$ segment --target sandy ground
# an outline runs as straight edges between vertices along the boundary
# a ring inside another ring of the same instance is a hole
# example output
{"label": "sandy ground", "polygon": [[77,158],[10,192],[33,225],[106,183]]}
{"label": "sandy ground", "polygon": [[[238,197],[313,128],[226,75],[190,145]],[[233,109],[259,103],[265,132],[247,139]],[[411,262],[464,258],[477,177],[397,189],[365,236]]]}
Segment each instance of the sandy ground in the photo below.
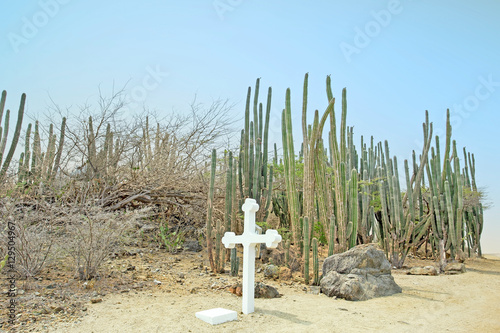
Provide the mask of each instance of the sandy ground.
{"label": "sandy ground", "polygon": [[[241,314],[241,298],[229,293],[226,288],[221,290],[207,288],[182,292],[163,289],[107,295],[101,303],[89,305],[86,316],[76,322],[37,327],[42,332],[122,332],[328,332],[500,332],[500,258],[490,256],[485,259],[468,260],[466,264],[468,272],[460,275],[420,276],[407,276],[403,270],[393,272],[396,282],[404,289],[402,294],[360,302],[355,302],[329,298],[322,294],[316,295],[305,292],[300,284],[284,285],[277,281],[265,281],[277,288],[283,297],[274,299],[255,299],[256,312],[248,315]],[[194,312],[220,307],[238,311],[238,320],[214,326],[197,319]]]}

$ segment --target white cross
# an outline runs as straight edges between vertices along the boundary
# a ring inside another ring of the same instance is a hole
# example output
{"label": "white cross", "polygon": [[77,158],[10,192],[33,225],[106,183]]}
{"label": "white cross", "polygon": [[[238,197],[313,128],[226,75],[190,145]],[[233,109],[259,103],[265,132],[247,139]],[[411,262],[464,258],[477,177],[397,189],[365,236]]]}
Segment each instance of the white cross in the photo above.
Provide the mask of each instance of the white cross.
{"label": "white cross", "polygon": [[254,293],[255,271],[255,258],[256,244],[265,243],[268,248],[276,248],[278,244],[282,239],[276,230],[268,229],[264,235],[260,235],[255,232],[255,214],[258,210],[259,206],[254,199],[247,198],[241,209],[245,212],[244,219],[244,234],[236,236],[234,232],[226,232],[222,240],[222,242],[226,248],[234,248],[237,243],[242,244],[244,249],[243,254],[243,270],[242,293],[242,313],[247,314],[254,312]]}

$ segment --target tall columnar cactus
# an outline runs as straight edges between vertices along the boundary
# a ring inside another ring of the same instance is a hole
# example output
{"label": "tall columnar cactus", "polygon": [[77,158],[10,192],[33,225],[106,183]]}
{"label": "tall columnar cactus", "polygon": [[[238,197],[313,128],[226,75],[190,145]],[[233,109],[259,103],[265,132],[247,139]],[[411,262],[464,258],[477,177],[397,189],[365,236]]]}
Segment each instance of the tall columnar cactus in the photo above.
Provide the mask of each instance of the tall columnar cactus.
{"label": "tall columnar cactus", "polygon": [[30,141],[32,124],[30,123],[27,128],[26,132],[25,141],[25,150],[23,154],[22,153],[23,161],[20,160],[20,170],[18,180],[19,183],[26,182],[28,182],[28,180],[30,168],[29,164],[31,155],[30,146]]}
{"label": "tall columnar cactus", "polygon": [[[327,179],[325,173],[325,165],[326,159],[324,155],[322,140],[323,129],[327,119],[333,113],[334,101],[330,100],[329,103],[320,120],[318,110],[315,111],[313,123],[312,127],[307,125],[307,105],[308,83],[308,74],[306,73],[304,80],[302,118],[303,143],[302,143],[304,159],[303,193],[304,201],[304,214],[311,217],[316,215],[315,205],[316,197],[320,203],[319,206],[321,212],[320,217],[323,221],[319,221],[322,228],[324,226],[322,223],[326,224],[328,216],[332,213],[330,207],[324,199],[325,194],[323,186],[327,185]],[[313,224],[309,225],[309,236],[313,237]]]}
{"label": "tall columnar cactus", "polygon": [[303,240],[304,262],[304,280],[305,284],[309,284],[309,272],[310,250],[309,229],[309,219],[306,215],[303,219]]}
{"label": "tall columnar cactus", "polygon": [[320,280],[319,277],[319,267],[318,248],[318,240],[315,238],[313,238],[312,241],[313,261],[313,272],[314,276],[313,285],[319,285]]}
{"label": "tall columnar cactus", "polygon": [[483,228],[483,208],[479,199],[480,195],[477,189],[475,177],[475,161],[474,154],[468,153],[465,148],[463,148],[464,160],[463,181],[464,179],[464,196],[467,195],[468,200],[468,204],[464,206],[464,216],[465,226],[467,230],[466,236],[468,247],[468,256],[482,256],[480,239]]}
{"label": "tall columnar cactus", "polygon": [[92,117],[89,117],[88,126],[87,151],[88,157],[87,164],[87,168],[88,178],[92,178],[97,171],[97,158],[96,141],[96,137],[94,132],[93,123]]}
{"label": "tall columnar cactus", "polygon": [[[302,114],[302,125],[303,139],[301,153],[304,161],[303,184],[303,214],[309,217],[308,233],[309,237],[313,237],[313,226],[314,216],[318,215],[315,208],[316,191],[321,204],[320,205],[321,212],[320,217],[324,220],[319,222],[322,227],[331,212],[331,206],[321,196],[321,188],[316,189],[316,177],[318,180],[318,184],[325,185],[324,165],[323,148],[321,139],[324,125],[329,116],[333,113],[334,100],[330,100],[328,105],[320,120],[317,109],[314,114],[313,126],[307,125],[308,74],[306,74],[304,80]],[[285,172],[286,184],[292,231],[295,243],[301,238],[300,232],[303,230],[297,223],[300,212],[300,204],[296,187],[294,142],[292,132],[291,114],[290,89],[287,89],[286,95],[285,108],[282,115],[282,136],[284,155]],[[329,212],[327,207],[330,207],[330,212]]]}
{"label": "tall columnar cactus", "polygon": [[207,249],[210,266],[212,271],[216,272],[216,268],[214,260],[213,253],[212,232],[213,228],[212,224],[213,220],[213,211],[214,191],[215,183],[216,163],[217,165],[216,156],[216,151],[214,148],[212,152],[211,164],[210,181],[208,198],[207,203],[207,217],[206,228],[207,238]]}
{"label": "tall columnar cactus", "polygon": [[285,241],[285,266],[289,268],[290,268],[290,249],[291,243],[290,239],[287,239],[286,243]]}
{"label": "tall columnar cactus", "polygon": [[59,170],[61,158],[64,147],[64,142],[66,126],[66,117],[63,117],[61,125],[59,142],[58,147],[55,158],[51,173],[51,179],[54,179],[56,175]]}
{"label": "tall columnar cactus", "polygon": [[294,243],[297,244],[300,242],[302,232],[301,229],[299,218],[300,211],[298,195],[296,187],[295,166],[295,161],[294,144],[292,131],[291,118],[290,95],[290,91],[288,88],[286,96],[286,106],[282,113],[282,133],[283,155],[286,189],[287,198],[290,217],[290,225]]}
{"label": "tall columnar cactus", "polygon": [[358,179],[357,181],[358,174],[356,169],[352,169],[350,178],[349,183],[349,190],[350,204],[349,219],[352,224],[352,231],[349,237],[349,248],[355,247],[357,243],[358,219]]}
{"label": "tall columnar cactus", "polygon": [[7,137],[9,125],[10,111],[11,110],[7,109],[4,123],[2,128],[2,120],[5,106],[6,98],[6,92],[5,89],[2,93],[0,100],[0,165],[2,166],[0,170],[0,183],[2,183],[5,179],[10,163],[15,152],[21,131],[23,117],[26,98],[26,94],[22,94],[19,108],[18,113],[17,121],[15,129],[10,148],[5,158],[3,156],[8,136]]}
{"label": "tall columnar cactus", "polygon": [[239,266],[239,258],[237,255],[237,251],[236,247],[231,249],[231,255],[230,259],[231,265],[231,276],[238,276]]}
{"label": "tall columnar cactus", "polygon": [[449,110],[447,110],[447,126],[444,162],[440,159],[439,137],[436,136],[436,143],[427,171],[432,202],[433,216],[431,243],[436,244],[441,268],[443,269],[446,264],[446,254],[449,250],[451,256],[457,259],[464,259],[465,240],[469,241],[469,251],[472,246],[474,254],[478,250],[477,243],[470,241],[476,238],[476,233],[480,231],[475,223],[469,223],[473,220],[474,212],[480,211],[475,207],[480,207],[480,201],[476,201],[470,207],[464,208],[464,193],[473,193],[474,189],[471,185],[469,175],[469,166],[466,158],[463,173],[460,165],[455,141],[451,139],[452,127],[451,129]]}
{"label": "tall columnar cactus", "polygon": [[420,189],[423,175],[428,159],[428,153],[430,149],[432,133],[432,123],[429,123],[428,115],[426,112],[426,120],[423,124],[424,140],[424,144],[418,168],[414,168],[414,172],[410,181],[408,162],[405,162],[405,171],[407,183],[407,190],[404,196],[401,195],[401,188],[399,180],[397,160],[395,156],[392,160],[390,156],[388,142],[385,142],[385,152],[382,151],[382,145],[380,144],[379,152],[381,156],[381,162],[385,160],[380,169],[380,175],[386,179],[379,182],[379,186],[381,205],[382,228],[378,232],[379,240],[382,244],[385,251],[388,255],[392,265],[398,268],[402,266],[411,247],[415,245],[414,242],[422,238],[431,224],[431,219],[429,215],[422,219],[417,220],[415,217],[420,215],[416,209],[418,196],[416,194]]}
{"label": "tall columnar cactus", "polygon": [[[348,242],[349,235],[347,235],[348,219],[348,180],[346,170],[347,155],[346,132],[346,116],[347,112],[346,89],[344,88],[342,92],[342,108],[340,130],[340,143],[337,137],[337,124],[335,114],[332,109],[330,120],[329,145],[332,174],[332,183],[333,187],[332,192],[333,204],[337,230],[337,236],[339,243],[339,247],[340,251],[346,251],[349,245]],[[330,76],[327,76],[326,86],[328,102],[331,103],[335,101],[332,93]]]}
{"label": "tall columnar cactus", "polygon": [[250,120],[251,88],[248,89],[245,112],[245,126],[241,133],[239,168],[240,208],[245,197],[250,197],[256,200],[261,207],[256,216],[258,221],[266,221],[269,211],[272,195],[272,189],[273,167],[268,168],[268,137],[270,118],[272,91],[271,87],[268,90],[267,103],[266,108],[265,119],[263,113],[263,106],[258,99],[259,93],[260,79],[257,79],[254,95],[253,106],[253,121]]}
{"label": "tall columnar cactus", "polygon": [[329,244],[328,252],[328,256],[334,255],[333,254],[335,250],[336,230],[335,215],[332,214],[329,225],[329,237],[328,246]]}
{"label": "tall columnar cactus", "polygon": [[41,149],[41,141],[39,127],[39,122],[35,120],[35,126],[33,142],[33,147],[31,167],[31,172],[35,180],[36,179],[40,179],[41,165],[42,161],[43,161]]}

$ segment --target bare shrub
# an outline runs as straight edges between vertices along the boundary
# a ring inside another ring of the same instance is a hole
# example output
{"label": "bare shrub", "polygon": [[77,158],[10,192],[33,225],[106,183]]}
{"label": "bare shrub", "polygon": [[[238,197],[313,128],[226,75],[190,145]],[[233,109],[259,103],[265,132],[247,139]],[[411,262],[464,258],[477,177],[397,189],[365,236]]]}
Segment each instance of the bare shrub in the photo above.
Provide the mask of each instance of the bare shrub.
{"label": "bare shrub", "polygon": [[0,245],[6,254],[7,244],[9,239],[7,235],[9,222],[15,227],[14,231],[15,267],[18,274],[24,278],[34,277],[39,274],[47,261],[54,243],[53,229],[51,221],[55,218],[53,210],[42,202],[33,201],[31,202],[15,202],[9,198],[4,198],[0,203],[0,218],[2,222],[1,238]]}
{"label": "bare shrub", "polygon": [[131,227],[136,220],[143,217],[147,214],[146,210],[140,210],[129,212],[114,212],[104,211],[102,207],[94,206],[86,209],[77,209],[68,215],[66,221],[66,231],[67,239],[63,245],[66,250],[74,260],[75,264],[75,269],[80,280],[88,280],[99,276],[98,272],[101,265],[111,252],[121,245],[121,238],[126,230]]}

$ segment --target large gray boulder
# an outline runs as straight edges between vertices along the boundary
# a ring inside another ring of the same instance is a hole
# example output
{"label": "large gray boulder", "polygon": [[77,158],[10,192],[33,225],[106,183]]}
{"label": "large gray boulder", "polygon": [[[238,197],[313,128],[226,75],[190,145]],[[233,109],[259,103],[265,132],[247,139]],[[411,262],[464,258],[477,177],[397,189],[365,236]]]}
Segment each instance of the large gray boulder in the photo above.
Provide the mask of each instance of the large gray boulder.
{"label": "large gray boulder", "polygon": [[366,244],[357,246],[344,253],[332,255],[324,260],[323,267],[323,276],[320,283],[321,291],[326,295],[330,297],[334,296],[348,300],[366,300],[377,297],[388,296],[393,294],[402,292],[402,290],[395,282],[391,274],[391,266],[389,262],[382,251],[372,244]]}

